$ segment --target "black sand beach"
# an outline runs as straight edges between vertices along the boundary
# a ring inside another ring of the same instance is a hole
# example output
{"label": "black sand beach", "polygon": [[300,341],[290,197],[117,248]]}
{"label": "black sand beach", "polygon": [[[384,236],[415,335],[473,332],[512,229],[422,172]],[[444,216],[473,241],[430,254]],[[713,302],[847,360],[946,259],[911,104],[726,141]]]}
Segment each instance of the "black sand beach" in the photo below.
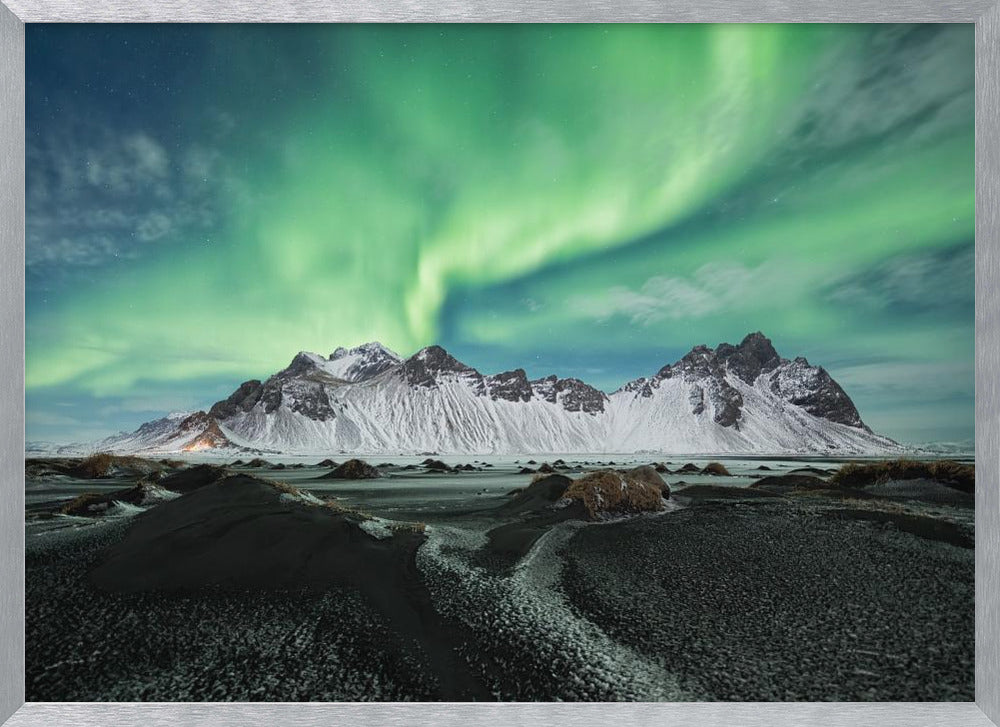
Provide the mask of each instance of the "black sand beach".
{"label": "black sand beach", "polygon": [[[845,487],[772,474],[758,486],[733,486],[734,477],[672,479],[671,494],[657,513],[591,515],[581,500],[566,501],[565,492],[580,474],[514,478],[521,491],[511,494],[508,474],[468,473],[468,483],[496,483],[442,509],[395,505],[373,518],[325,491],[300,489],[318,470],[302,468],[294,486],[253,471],[178,467],[158,478],[186,494],[129,514],[72,517],[52,514],[53,505],[33,505],[27,543],[27,692],[30,700],[391,700],[846,700],[961,701],[973,699],[973,515],[967,494],[939,483],[911,482]],[[408,488],[410,473],[399,465],[375,481]],[[378,509],[376,484],[364,483],[365,494]],[[403,514],[422,514],[424,522],[403,521]]]}

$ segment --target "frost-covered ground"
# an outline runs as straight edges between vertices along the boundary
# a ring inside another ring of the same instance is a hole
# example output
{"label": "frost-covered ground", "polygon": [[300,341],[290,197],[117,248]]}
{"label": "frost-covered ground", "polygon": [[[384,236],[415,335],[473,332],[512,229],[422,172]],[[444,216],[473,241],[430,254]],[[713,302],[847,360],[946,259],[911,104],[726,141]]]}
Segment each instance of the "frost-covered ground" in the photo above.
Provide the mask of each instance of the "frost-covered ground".
{"label": "frost-covered ground", "polygon": [[[55,517],[27,522],[27,690],[31,700],[424,700],[447,699],[554,700],[965,700],[973,698],[973,550],[903,532],[885,522],[838,517],[825,501],[742,501],[689,505],[682,497],[666,512],[599,524],[570,522],[554,525],[513,568],[480,557],[489,531],[504,520],[491,511],[509,500],[507,493],[532,481],[519,470],[563,458],[571,475],[598,467],[664,462],[671,470],[720,460],[733,475],[665,474],[676,494],[697,483],[744,489],[761,476],[786,473],[806,466],[829,470],[839,463],[827,460],[604,455],[437,458],[452,466],[470,464],[478,470],[444,474],[404,468],[427,457],[369,457],[370,464],[390,463],[381,479],[356,481],[316,480],[330,468],[315,466],[322,457],[270,457],[272,466],[238,470],[282,481],[375,515],[365,529],[374,538],[386,537],[391,521],[424,521],[427,539],[417,552],[416,569],[449,638],[402,632],[359,593],[351,590],[110,594],[91,589],[85,576],[106,545],[119,541],[140,507],[115,508],[104,518]],[[57,477],[27,483],[30,503],[122,488],[122,481],[100,484]],[[937,505],[920,511],[972,530],[972,510]]]}

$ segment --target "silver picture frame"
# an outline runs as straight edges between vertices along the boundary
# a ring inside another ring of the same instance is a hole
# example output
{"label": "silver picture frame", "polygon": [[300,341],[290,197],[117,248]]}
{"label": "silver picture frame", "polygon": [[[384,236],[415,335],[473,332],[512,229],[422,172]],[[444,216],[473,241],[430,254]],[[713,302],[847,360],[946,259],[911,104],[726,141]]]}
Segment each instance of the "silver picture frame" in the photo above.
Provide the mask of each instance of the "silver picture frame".
{"label": "silver picture frame", "polygon": [[[590,725],[607,724],[746,725],[834,727],[852,725],[962,727],[1000,725],[1000,324],[1000,5],[1000,0],[695,0],[492,0],[488,2],[469,0],[349,0],[335,4],[305,0],[0,0],[0,320],[0,475],[4,492],[0,498],[0,723],[15,727],[50,725],[101,725],[155,727],[162,725],[364,725],[425,724]],[[974,23],[976,40],[976,338],[976,641],[975,702],[959,703],[386,704],[303,703],[25,703],[24,501],[23,472],[24,436],[25,24],[55,22],[238,22],[565,22],[923,22]]]}

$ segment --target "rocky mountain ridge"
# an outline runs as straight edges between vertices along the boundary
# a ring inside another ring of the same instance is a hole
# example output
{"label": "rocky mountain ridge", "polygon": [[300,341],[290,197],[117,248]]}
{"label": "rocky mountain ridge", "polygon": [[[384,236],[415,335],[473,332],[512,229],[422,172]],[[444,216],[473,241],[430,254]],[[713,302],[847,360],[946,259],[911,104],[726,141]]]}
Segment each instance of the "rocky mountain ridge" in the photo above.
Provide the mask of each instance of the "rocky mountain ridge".
{"label": "rocky mountain ridge", "polygon": [[429,346],[404,359],[378,343],[334,351],[329,357],[300,351],[286,368],[267,379],[245,381],[230,396],[204,411],[146,423],[135,432],[107,439],[101,445],[113,451],[167,451],[254,447],[279,452],[446,452],[461,453],[638,451],[855,454],[899,449],[893,441],[872,432],[843,388],[823,369],[802,358],[782,359],[766,336],[755,331],[737,345],[697,346],[675,363],[664,366],[652,376],[638,378],[608,395],[578,379],[550,376],[531,380],[521,368],[486,376],[437,346]]}

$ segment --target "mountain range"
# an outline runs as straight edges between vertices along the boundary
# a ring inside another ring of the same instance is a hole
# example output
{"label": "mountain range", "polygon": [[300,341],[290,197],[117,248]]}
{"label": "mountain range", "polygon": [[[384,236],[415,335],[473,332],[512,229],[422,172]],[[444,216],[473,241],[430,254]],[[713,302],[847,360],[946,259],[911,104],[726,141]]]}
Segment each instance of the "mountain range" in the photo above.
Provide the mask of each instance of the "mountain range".
{"label": "mountain range", "polygon": [[625,452],[777,454],[781,453],[862,454],[896,451],[900,446],[866,426],[850,397],[822,367],[811,365],[805,358],[783,359],[762,332],[748,334],[739,345],[697,346],[678,361],[607,394],[578,379],[553,376],[530,380],[522,368],[485,376],[434,344],[405,359],[375,341],[350,349],[338,348],[328,356],[300,351],[287,367],[264,381],[246,380],[227,398],[202,411],[172,414],[102,441],[99,449],[118,452],[160,452],[232,450],[284,453],[516,453]]}

